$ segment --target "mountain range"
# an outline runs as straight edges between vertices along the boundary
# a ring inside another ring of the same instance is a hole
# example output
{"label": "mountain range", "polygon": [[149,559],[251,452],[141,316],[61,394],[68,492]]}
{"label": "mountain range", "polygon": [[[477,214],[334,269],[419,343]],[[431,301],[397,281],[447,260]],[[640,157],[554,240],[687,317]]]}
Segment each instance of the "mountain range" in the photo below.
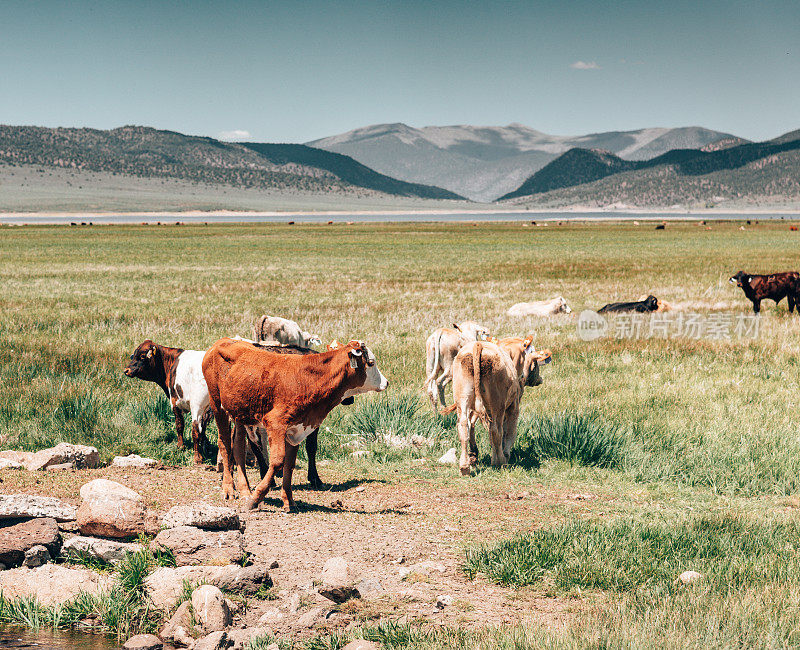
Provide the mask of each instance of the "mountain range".
{"label": "mountain range", "polygon": [[461,199],[454,193],[437,187],[401,181],[381,174],[344,155],[296,144],[230,143],[206,137],[193,136],[141,126],[127,126],[110,130],[0,125],[0,162],[9,165],[30,165],[116,174],[144,178],[170,178],[193,182],[242,188],[283,189],[322,193],[352,193],[366,190],[396,196],[432,199]]}
{"label": "mountain range", "polygon": [[650,128],[631,131],[617,131],[575,136],[561,136],[549,135],[520,124],[512,124],[503,127],[455,126],[433,126],[416,128],[400,123],[367,126],[345,133],[308,142],[308,146],[347,155],[379,172],[405,181],[435,185],[477,201],[492,201],[515,190],[531,175],[572,148],[605,150],[624,160],[632,161],[647,160],[675,149],[698,149],[722,140],[737,139],[733,135],[698,127],[666,128]]}
{"label": "mountain range", "polygon": [[624,204],[634,206],[710,203],[728,201],[773,202],[800,198],[800,131],[793,131],[772,140],[758,143],[743,142],[739,139],[722,140],[702,149],[674,149],[647,160],[626,160],[607,151],[574,147],[532,175],[515,190],[503,196],[499,200],[523,200],[541,205],[597,205]]}

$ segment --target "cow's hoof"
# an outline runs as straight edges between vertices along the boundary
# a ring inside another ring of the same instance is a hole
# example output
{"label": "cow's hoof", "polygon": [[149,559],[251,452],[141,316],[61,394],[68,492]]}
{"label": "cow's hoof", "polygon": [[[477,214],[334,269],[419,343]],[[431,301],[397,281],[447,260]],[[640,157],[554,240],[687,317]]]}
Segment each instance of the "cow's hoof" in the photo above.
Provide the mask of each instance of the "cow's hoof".
{"label": "cow's hoof", "polygon": [[281,510],[285,513],[296,513],[297,511],[296,506],[293,504],[284,504]]}
{"label": "cow's hoof", "polygon": [[461,467],[460,470],[462,476],[470,476],[471,474],[471,468],[472,467],[469,466],[465,467]]}
{"label": "cow's hoof", "polygon": [[229,500],[238,498],[237,494],[232,486],[227,486],[223,485],[222,490],[222,496],[224,500]]}

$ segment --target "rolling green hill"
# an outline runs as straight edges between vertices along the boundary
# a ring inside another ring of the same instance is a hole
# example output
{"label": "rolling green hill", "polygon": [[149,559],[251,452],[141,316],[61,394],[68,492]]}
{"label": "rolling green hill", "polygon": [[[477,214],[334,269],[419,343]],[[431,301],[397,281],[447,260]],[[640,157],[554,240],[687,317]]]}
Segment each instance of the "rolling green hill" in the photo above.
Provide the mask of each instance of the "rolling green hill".
{"label": "rolling green hill", "polygon": [[54,128],[15,126],[0,126],[0,163],[11,165],[34,165],[148,178],[166,178],[251,189],[275,189],[343,193],[364,189],[397,196],[431,199],[461,199],[457,194],[439,188],[399,181],[376,172],[347,157],[301,145],[242,144],[222,142],[212,138],[192,136],[140,126],[127,126],[107,131],[83,128]]}

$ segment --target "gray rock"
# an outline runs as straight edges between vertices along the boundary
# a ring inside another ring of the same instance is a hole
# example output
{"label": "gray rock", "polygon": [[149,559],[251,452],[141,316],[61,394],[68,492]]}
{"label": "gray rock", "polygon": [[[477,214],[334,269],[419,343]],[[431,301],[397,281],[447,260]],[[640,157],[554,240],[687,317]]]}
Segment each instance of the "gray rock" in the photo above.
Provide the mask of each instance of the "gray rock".
{"label": "gray rock", "polygon": [[341,650],[380,650],[380,646],[377,644],[367,640],[363,639],[355,639],[344,646]]}
{"label": "gray rock", "polygon": [[14,466],[19,465],[24,468],[26,464],[32,460],[34,456],[34,452],[30,452],[11,450],[0,451],[0,460],[11,462]]}
{"label": "gray rock", "polygon": [[136,454],[131,454],[127,456],[115,456],[112,460],[111,465],[115,467],[129,468],[134,467],[134,468],[149,467],[156,464],[156,460],[149,458],[142,457]]}
{"label": "gray rock", "polygon": [[147,511],[142,501],[110,495],[103,497],[94,497],[83,501],[77,512],[77,520],[79,529],[82,535],[105,537],[116,539],[132,539],[142,533],[153,534],[157,531],[157,517]]}
{"label": "gray rock", "polygon": [[160,650],[163,648],[163,644],[157,636],[150,634],[139,634],[130,638],[124,643],[123,648],[126,650]]}
{"label": "gray rock", "polygon": [[50,465],[46,467],[46,471],[52,471],[71,470],[76,469],[75,463],[70,462],[68,463],[63,463]]}
{"label": "gray rock", "polygon": [[449,595],[438,595],[436,601],[436,608],[443,609],[448,606],[452,605],[453,601],[453,596]]}
{"label": "gray rock", "polygon": [[194,650],[226,650],[231,647],[232,643],[225,631],[218,631],[212,633],[196,642],[194,646]]}
{"label": "gray rock", "polygon": [[262,614],[258,621],[260,626],[273,626],[282,624],[287,616],[276,607],[268,607]]}
{"label": "gray rock", "polygon": [[0,469],[24,469],[24,465],[21,463],[14,460],[9,459],[5,458],[0,458]]}
{"label": "gray rock", "polygon": [[138,544],[132,543],[127,543],[92,537],[77,536],[66,540],[62,547],[62,555],[69,560],[80,557],[87,557],[95,559],[107,564],[116,564],[122,561],[128,553],[134,553],[140,548]]}
{"label": "gray rock", "polygon": [[457,465],[459,461],[456,448],[452,447],[453,448],[448,449],[446,453],[441,457],[439,458],[438,463],[446,465]]}
{"label": "gray rock", "polygon": [[58,553],[61,543],[61,539],[56,520],[51,518],[39,518],[29,520],[16,524],[0,528],[0,562],[8,567],[20,566],[25,558],[26,551],[36,546],[45,546],[52,557]]}
{"label": "gray rock", "polygon": [[80,495],[83,500],[88,500],[94,498],[98,498],[114,496],[134,500],[142,500],[142,497],[135,491],[117,482],[106,479],[99,478],[85,483],[80,489]]}
{"label": "gray rock", "polygon": [[41,544],[30,548],[26,551],[24,556],[23,565],[29,568],[35,568],[51,562],[51,556],[47,548]]}
{"label": "gray rock", "polygon": [[237,511],[232,508],[212,506],[203,502],[195,502],[191,504],[175,506],[169,510],[162,520],[162,527],[169,529],[184,526],[190,526],[207,530],[226,530],[239,529],[241,523]]}
{"label": "gray rock", "polygon": [[98,450],[94,447],[81,445],[74,445],[62,442],[54,447],[36,452],[31,460],[26,463],[26,468],[30,471],[44,470],[51,466],[73,463],[77,469],[96,468],[101,464]]}
{"label": "gray rock", "polygon": [[211,585],[202,585],[192,592],[191,602],[196,622],[200,625],[205,633],[209,633],[223,630],[232,624],[232,615],[223,595],[218,587]]}
{"label": "gray rock", "polygon": [[184,601],[160,630],[158,635],[162,640],[173,641],[179,627],[185,631],[192,627],[190,605],[190,601]]}
{"label": "gray rock", "polygon": [[326,561],[320,576],[320,581],[322,585],[318,590],[321,595],[337,603],[342,603],[359,595],[353,584],[354,580],[354,574],[348,562],[343,557],[334,557]]}
{"label": "gray rock", "polygon": [[315,607],[305,612],[297,618],[294,624],[295,628],[306,629],[313,628],[316,623],[323,617],[326,611],[323,607]]}
{"label": "gray rock", "polygon": [[160,567],[145,578],[145,587],[148,595],[156,608],[163,610],[171,609],[182,593],[184,580],[193,585],[207,583],[232,592],[244,595],[251,595],[257,592],[262,585],[271,586],[272,582],[265,565],[258,565],[244,568],[234,564],[220,566],[202,566]]}
{"label": "gray rock", "polygon": [[687,585],[693,584],[703,579],[703,574],[693,570],[689,570],[684,572],[679,575],[678,579],[682,584]]}
{"label": "gray rock", "polygon": [[75,521],[77,508],[53,497],[39,496],[24,494],[0,494],[0,520],[9,519],[50,517],[60,522]]}
{"label": "gray rock", "polygon": [[367,599],[377,597],[384,593],[383,587],[379,581],[368,578],[359,581],[355,586],[356,591],[358,592],[358,596],[363,599]]}
{"label": "gray rock", "polygon": [[173,633],[172,642],[175,647],[181,647],[194,648],[195,644],[195,640],[185,627],[181,626],[178,626]]}
{"label": "gray rock", "polygon": [[232,643],[231,650],[247,650],[251,641],[264,637],[273,636],[272,630],[267,627],[251,627],[247,628],[239,628],[228,631],[228,638]]}
{"label": "gray rock", "polygon": [[244,556],[244,537],[240,531],[207,531],[191,526],[179,526],[159,532],[155,539],[155,543],[172,551],[174,555],[178,566],[183,566],[216,563],[240,563]]}
{"label": "gray rock", "polygon": [[18,598],[35,597],[43,604],[51,606],[58,605],[73,599],[82,591],[92,595],[111,589],[112,578],[109,574],[102,574],[83,568],[71,568],[56,564],[47,564],[34,569],[22,568],[9,569],[0,573],[0,591],[8,598]]}

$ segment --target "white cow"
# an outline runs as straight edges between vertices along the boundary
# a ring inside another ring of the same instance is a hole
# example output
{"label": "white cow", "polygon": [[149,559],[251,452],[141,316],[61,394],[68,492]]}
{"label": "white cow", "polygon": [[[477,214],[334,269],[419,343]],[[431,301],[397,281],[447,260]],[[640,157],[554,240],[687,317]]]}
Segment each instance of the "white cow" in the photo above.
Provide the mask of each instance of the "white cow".
{"label": "white cow", "polygon": [[305,348],[310,348],[322,344],[319,336],[311,334],[301,329],[295,321],[275,316],[261,315],[254,328],[254,340],[260,342],[273,342],[283,345],[293,345]]}
{"label": "white cow", "polygon": [[435,411],[437,407],[437,399],[445,406],[445,387],[452,379],[452,363],[461,347],[473,341],[487,339],[491,333],[487,328],[473,321],[466,321],[458,324],[454,324],[452,328],[439,328],[430,335],[426,342],[426,379],[424,387],[428,394]]}
{"label": "white cow", "polygon": [[559,296],[549,300],[536,301],[514,304],[507,312],[510,316],[523,317],[528,316],[545,317],[561,313],[570,314],[572,311],[563,297]]}

